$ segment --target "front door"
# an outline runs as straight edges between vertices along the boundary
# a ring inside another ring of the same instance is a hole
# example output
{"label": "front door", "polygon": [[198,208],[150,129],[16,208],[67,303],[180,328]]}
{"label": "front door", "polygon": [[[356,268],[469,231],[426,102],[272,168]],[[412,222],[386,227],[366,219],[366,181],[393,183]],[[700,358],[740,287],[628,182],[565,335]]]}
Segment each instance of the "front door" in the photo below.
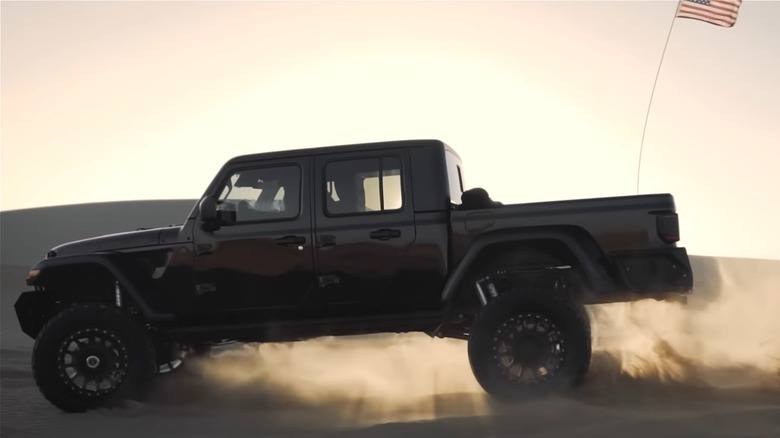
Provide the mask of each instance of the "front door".
{"label": "front door", "polygon": [[405,291],[396,288],[403,273],[406,258],[416,239],[413,207],[411,197],[408,152],[404,149],[361,153],[331,154],[315,157],[315,205],[317,258],[317,272],[321,298],[330,315],[359,315],[366,311],[391,312]]}
{"label": "front door", "polygon": [[316,279],[313,264],[310,200],[308,187],[310,183],[310,158],[295,159],[238,165],[224,173],[222,183],[212,195],[216,197],[219,210],[235,212],[235,221],[221,226],[217,231],[208,231],[197,225],[194,235],[195,261],[195,313],[212,313],[219,310],[234,313],[246,313],[263,309],[276,312],[303,306],[316,290]]}

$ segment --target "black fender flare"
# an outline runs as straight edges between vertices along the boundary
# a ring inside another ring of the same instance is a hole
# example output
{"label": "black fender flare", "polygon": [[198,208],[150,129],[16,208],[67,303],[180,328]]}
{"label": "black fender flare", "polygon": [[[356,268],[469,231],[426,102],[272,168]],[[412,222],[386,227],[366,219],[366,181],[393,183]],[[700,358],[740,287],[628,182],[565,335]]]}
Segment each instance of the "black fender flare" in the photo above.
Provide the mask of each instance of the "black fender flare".
{"label": "black fender flare", "polygon": [[582,276],[590,290],[597,291],[605,291],[615,289],[615,284],[605,267],[596,261],[604,256],[602,251],[593,238],[584,230],[574,227],[558,227],[554,228],[531,228],[516,230],[504,230],[486,234],[472,243],[468,251],[447,280],[443,289],[441,300],[445,303],[450,303],[457,293],[460,284],[481,255],[488,249],[497,245],[509,245],[516,244],[519,248],[534,241],[554,241],[565,246],[574,258]]}
{"label": "black fender flare", "polygon": [[40,271],[33,281],[28,281],[28,285],[33,286],[40,285],[46,278],[47,270],[77,265],[82,266],[98,266],[108,271],[118,282],[123,292],[129,295],[133,302],[138,308],[146,320],[153,321],[162,321],[174,319],[173,314],[160,312],[151,307],[143,296],[139,282],[128,275],[122,267],[126,262],[119,260],[119,256],[108,253],[103,254],[95,254],[68,256],[57,258],[50,258],[42,260],[32,268]]}

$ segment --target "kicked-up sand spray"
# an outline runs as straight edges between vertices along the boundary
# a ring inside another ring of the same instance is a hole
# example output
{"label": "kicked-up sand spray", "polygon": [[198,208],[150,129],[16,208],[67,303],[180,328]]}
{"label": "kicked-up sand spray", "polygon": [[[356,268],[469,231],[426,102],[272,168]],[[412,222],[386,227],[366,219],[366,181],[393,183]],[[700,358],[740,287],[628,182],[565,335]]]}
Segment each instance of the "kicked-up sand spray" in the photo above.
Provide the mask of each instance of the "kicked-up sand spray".
{"label": "kicked-up sand spray", "polygon": [[[638,383],[642,390],[670,387],[780,391],[780,261],[694,257],[693,261],[696,287],[687,304],[651,301],[590,306],[594,335],[594,360],[583,390],[578,393],[588,397],[602,397],[604,391],[618,391],[630,396]],[[351,424],[419,420],[450,416],[471,416],[492,413],[494,407],[472,376],[464,341],[437,339],[414,333],[333,338],[329,337],[294,343],[249,344],[216,352],[211,358],[193,362],[200,387],[191,391],[201,400],[210,397],[245,407],[293,406],[328,410],[333,416]],[[608,388],[598,385],[611,379],[615,383]]]}
{"label": "kicked-up sand spray", "polygon": [[687,305],[683,304],[648,300],[599,306],[590,309],[595,323],[594,350],[612,355],[619,361],[622,373],[634,377],[654,378],[663,382],[692,384],[704,387],[725,389],[760,388],[775,390],[780,388],[780,278],[780,261],[696,257],[692,259],[696,285]]}

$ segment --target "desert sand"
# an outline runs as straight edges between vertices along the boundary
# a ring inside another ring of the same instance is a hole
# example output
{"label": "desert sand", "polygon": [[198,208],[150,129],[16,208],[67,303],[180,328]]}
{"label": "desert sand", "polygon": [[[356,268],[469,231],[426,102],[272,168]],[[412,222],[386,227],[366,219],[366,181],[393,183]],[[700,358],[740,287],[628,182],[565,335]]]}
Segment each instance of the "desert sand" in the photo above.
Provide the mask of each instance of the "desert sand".
{"label": "desert sand", "polygon": [[[342,338],[323,338],[292,344],[235,344],[219,347],[208,358],[188,360],[180,370],[160,377],[148,400],[130,402],[122,409],[100,410],[82,414],[65,414],[48,403],[37,390],[29,367],[33,341],[20,332],[12,305],[24,287],[27,261],[5,240],[11,231],[6,220],[3,229],[0,340],[0,434],[4,437],[98,437],[177,436],[200,437],[388,436],[625,437],[780,437],[780,290],[780,261],[693,257],[697,288],[687,305],[646,301],[589,308],[594,324],[594,357],[585,384],[566,395],[512,404],[495,403],[486,397],[471,375],[463,341],[429,338],[421,334],[395,334]],[[43,254],[50,242],[21,234],[13,237]],[[77,224],[48,239],[69,240],[68,232],[85,232]]]}

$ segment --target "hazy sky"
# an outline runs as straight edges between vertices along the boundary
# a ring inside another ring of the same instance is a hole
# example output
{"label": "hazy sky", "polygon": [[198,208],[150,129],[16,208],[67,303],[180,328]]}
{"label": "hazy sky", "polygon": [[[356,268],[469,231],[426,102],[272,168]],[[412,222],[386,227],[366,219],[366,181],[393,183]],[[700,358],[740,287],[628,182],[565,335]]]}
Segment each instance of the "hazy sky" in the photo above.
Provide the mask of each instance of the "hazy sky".
{"label": "hazy sky", "polygon": [[[467,185],[485,187],[496,200],[515,202],[633,194],[642,127],[657,66],[676,6],[676,2],[336,2],[2,2],[2,210],[87,202],[139,199],[198,198],[222,163],[237,154],[346,143],[415,138],[440,138],[455,148],[465,161]],[[640,192],[673,192],[682,220],[682,243],[696,254],[779,259],[780,169],[780,2],[745,0],[735,27],[727,29],[692,20],[677,20],[662,69],[647,131]]]}

